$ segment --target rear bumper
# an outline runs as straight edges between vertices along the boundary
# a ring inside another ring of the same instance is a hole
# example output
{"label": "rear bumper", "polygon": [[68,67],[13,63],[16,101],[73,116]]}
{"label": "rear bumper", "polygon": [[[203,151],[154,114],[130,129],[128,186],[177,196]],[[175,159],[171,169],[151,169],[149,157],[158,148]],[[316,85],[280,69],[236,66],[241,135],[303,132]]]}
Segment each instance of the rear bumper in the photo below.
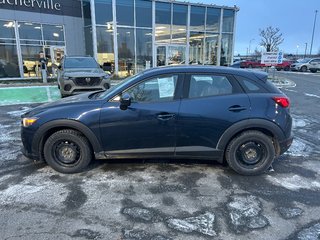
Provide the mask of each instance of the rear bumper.
{"label": "rear bumper", "polygon": [[293,141],[293,136],[291,136],[291,137],[283,141],[279,142],[280,151],[279,155],[280,155],[286,152],[290,147]]}

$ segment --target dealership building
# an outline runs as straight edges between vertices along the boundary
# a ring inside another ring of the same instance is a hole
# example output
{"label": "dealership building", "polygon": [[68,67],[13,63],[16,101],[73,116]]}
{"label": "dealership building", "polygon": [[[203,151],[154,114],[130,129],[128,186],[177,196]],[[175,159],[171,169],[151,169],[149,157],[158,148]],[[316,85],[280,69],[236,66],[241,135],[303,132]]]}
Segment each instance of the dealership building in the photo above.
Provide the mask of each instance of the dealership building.
{"label": "dealership building", "polygon": [[47,67],[49,75],[54,76],[60,61],[64,55],[77,56],[92,55],[106,71],[112,72],[122,77],[136,73],[148,68],[166,65],[187,64],[218,65],[228,65],[232,62],[234,44],[236,15],[238,8],[208,4],[194,3],[166,0],[11,0],[0,0],[0,79],[39,77],[39,53],[44,52],[47,59]]}

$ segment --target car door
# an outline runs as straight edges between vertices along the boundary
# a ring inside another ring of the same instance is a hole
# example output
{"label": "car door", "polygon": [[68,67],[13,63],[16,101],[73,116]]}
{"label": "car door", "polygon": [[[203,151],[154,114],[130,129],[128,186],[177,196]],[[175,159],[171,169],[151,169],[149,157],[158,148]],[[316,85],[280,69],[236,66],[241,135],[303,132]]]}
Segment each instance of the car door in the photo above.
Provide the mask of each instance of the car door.
{"label": "car door", "polygon": [[179,114],[177,120],[177,140],[175,153],[177,157],[186,156],[201,156],[205,158],[219,158],[223,152],[216,150],[217,144],[224,131],[234,123],[243,119],[249,118],[250,114],[250,102],[248,97],[241,89],[239,85],[232,76],[222,75],[214,74],[190,74],[186,76],[185,98],[182,99]]}
{"label": "car door", "polygon": [[[180,104],[180,99],[177,95],[181,79],[184,75],[174,74],[169,74],[149,78],[138,83],[128,88],[108,102],[104,104],[101,110],[100,125],[101,138],[105,154],[110,157],[114,156],[131,157],[140,157],[173,156],[175,143],[175,133],[176,118]],[[121,110],[119,106],[120,95],[127,92],[131,97],[131,105],[125,110]]]}

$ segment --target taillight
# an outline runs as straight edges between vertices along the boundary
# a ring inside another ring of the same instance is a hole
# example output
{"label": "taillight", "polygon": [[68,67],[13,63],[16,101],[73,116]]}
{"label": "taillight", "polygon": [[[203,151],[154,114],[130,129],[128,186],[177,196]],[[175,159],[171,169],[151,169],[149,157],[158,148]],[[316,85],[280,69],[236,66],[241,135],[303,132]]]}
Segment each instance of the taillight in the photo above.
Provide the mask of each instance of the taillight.
{"label": "taillight", "polygon": [[276,103],[285,108],[289,107],[290,106],[290,102],[288,98],[286,97],[273,97],[273,99]]}

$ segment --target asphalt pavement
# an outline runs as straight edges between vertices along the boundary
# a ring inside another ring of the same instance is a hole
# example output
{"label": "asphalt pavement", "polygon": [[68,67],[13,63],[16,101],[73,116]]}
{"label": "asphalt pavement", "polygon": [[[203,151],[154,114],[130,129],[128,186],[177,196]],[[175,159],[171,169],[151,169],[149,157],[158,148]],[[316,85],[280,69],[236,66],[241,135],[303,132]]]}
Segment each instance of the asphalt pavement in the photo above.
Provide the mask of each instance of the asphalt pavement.
{"label": "asphalt pavement", "polygon": [[217,163],[193,161],[179,161],[165,160],[95,161],[86,172],[69,175],[57,173],[44,163],[35,163],[21,155],[20,126],[20,115],[38,104],[28,104],[1,106],[0,111],[0,239],[66,239],[163,240],[176,239],[191,240],[195,239],[266,240],[287,239],[320,240],[320,118],[319,114],[320,96],[320,75],[278,72],[277,76],[284,77],[295,83],[295,87],[283,87],[282,89],[291,99],[291,110],[294,120],[293,129],[295,137],[292,147],[286,154],[275,160],[272,170],[262,175],[250,177],[240,176],[227,167]]}

